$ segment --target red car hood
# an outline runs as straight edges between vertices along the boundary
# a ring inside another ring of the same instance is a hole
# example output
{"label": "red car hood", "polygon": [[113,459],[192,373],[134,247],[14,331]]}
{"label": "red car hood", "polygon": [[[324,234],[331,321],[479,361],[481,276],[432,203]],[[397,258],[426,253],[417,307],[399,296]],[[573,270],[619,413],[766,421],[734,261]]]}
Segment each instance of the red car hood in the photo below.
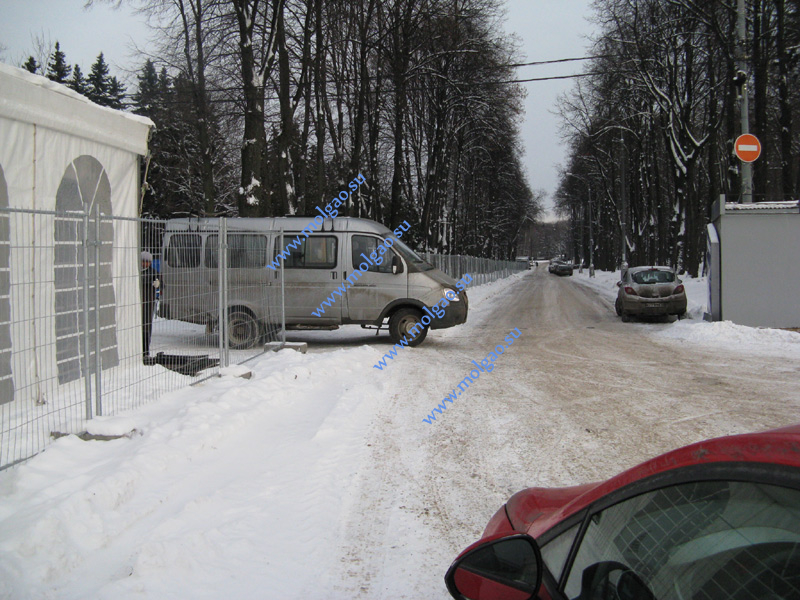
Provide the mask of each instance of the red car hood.
{"label": "red car hood", "polygon": [[779,464],[800,468],[800,424],[764,432],[722,437],[697,443],[669,452],[638,465],[606,481],[564,488],[529,488],[519,492],[510,498],[506,505],[507,516],[515,530],[526,532],[536,538],[561,521],[617,489],[659,473],[688,466],[718,462],[746,462]]}

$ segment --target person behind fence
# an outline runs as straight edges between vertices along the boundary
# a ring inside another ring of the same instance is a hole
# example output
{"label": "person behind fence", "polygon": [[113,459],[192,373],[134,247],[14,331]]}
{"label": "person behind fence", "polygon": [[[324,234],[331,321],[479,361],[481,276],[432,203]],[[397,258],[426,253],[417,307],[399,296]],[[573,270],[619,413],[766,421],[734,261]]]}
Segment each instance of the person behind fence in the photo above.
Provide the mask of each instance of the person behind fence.
{"label": "person behind fence", "polygon": [[150,252],[144,251],[141,254],[141,263],[142,267],[141,274],[142,318],[142,328],[143,356],[146,361],[149,357],[149,351],[156,300],[157,293],[160,287],[160,281],[158,273],[152,266],[152,262],[153,258]]}

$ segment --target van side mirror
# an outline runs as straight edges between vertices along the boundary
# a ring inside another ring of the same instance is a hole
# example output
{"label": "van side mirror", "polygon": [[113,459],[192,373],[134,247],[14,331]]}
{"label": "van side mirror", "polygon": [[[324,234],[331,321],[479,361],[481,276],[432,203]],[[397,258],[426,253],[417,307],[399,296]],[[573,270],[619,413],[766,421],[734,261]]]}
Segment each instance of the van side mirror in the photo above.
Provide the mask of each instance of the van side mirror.
{"label": "van side mirror", "polygon": [[621,287],[622,283],[622,281],[618,281],[616,284],[617,287]]}
{"label": "van side mirror", "polygon": [[392,273],[394,274],[403,273],[403,268],[402,261],[398,255],[394,254],[392,258]]}
{"label": "van side mirror", "polygon": [[451,595],[457,600],[530,600],[536,597],[541,585],[543,569],[541,553],[535,540],[527,534],[511,534],[476,544],[456,559],[449,569],[445,577],[445,583]]}

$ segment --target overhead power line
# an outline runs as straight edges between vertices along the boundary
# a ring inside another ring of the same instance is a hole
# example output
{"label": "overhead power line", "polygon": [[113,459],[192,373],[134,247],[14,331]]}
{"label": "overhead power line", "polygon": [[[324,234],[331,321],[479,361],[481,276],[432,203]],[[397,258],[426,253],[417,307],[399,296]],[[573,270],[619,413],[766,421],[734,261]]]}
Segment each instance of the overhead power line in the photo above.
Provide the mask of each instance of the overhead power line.
{"label": "overhead power line", "polygon": [[589,60],[609,57],[611,55],[597,55],[593,56],[579,57],[558,59],[542,61],[538,61],[523,63],[518,63],[506,65],[505,66],[512,68],[527,66],[536,66],[569,62]]}
{"label": "overhead power line", "polygon": [[568,75],[521,79],[517,79],[501,81],[490,81],[480,83],[483,85],[509,84],[518,83],[535,82],[553,80],[560,80],[599,75],[604,74],[600,72],[588,72],[586,73],[581,73]]}
{"label": "overhead power line", "polygon": [[[516,84],[557,80],[561,80],[600,75],[605,73],[595,71],[591,72],[573,74],[530,78],[517,78],[508,80],[476,82],[462,85],[493,85]],[[611,55],[595,55],[582,57],[574,57],[541,61],[534,61],[522,63],[514,63],[503,65],[497,65],[498,68],[516,68],[528,66],[538,66],[605,58]],[[206,91],[212,93],[239,92],[242,87],[235,86],[231,87],[208,87]],[[353,84],[353,79],[344,79],[337,82],[333,79],[329,79],[326,83]],[[179,101],[160,101],[165,104],[186,104],[190,102],[188,99]],[[232,100],[224,98],[222,99],[209,99],[209,103],[226,103]],[[279,100],[277,96],[265,95],[265,101]],[[415,86],[408,86],[407,91],[418,91],[423,88]],[[328,92],[328,98],[339,98],[338,94]],[[384,92],[392,91],[388,87]],[[370,81],[374,76],[367,76]]]}

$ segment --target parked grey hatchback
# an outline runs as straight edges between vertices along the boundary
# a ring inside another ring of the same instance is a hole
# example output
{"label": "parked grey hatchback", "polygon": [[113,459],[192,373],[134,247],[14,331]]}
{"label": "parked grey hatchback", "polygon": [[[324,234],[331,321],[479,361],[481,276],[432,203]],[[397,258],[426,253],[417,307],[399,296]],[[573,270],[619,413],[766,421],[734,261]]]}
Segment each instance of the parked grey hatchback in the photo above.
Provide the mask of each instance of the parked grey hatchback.
{"label": "parked grey hatchback", "polygon": [[680,318],[685,315],[687,307],[687,300],[684,287],[672,268],[664,266],[644,266],[630,268],[623,272],[621,279],[617,284],[619,289],[615,307],[616,312],[621,318],[623,322],[629,321],[630,316],[653,316],[676,315]]}

